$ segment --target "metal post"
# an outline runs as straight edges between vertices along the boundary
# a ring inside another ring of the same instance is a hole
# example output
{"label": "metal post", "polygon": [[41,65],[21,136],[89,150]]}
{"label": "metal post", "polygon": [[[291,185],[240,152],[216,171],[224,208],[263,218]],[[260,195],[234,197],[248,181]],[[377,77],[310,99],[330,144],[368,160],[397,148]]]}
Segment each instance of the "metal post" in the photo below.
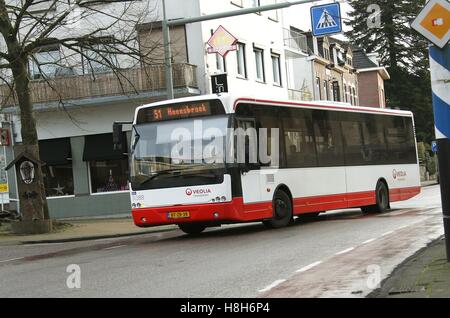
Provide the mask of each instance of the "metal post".
{"label": "metal post", "polygon": [[163,10],[163,17],[162,26],[164,51],[165,55],[165,67],[166,81],[167,99],[174,99],[173,81],[172,62],[172,58],[170,42],[170,35],[167,17],[166,12],[166,1],[162,0]]}
{"label": "metal post", "polygon": [[450,82],[450,44],[447,44],[443,50],[435,46],[430,46],[430,64],[434,113],[436,129],[436,135],[438,143],[438,153],[442,205],[447,257],[448,262],[450,262],[450,138],[450,94],[448,94],[448,86]]}

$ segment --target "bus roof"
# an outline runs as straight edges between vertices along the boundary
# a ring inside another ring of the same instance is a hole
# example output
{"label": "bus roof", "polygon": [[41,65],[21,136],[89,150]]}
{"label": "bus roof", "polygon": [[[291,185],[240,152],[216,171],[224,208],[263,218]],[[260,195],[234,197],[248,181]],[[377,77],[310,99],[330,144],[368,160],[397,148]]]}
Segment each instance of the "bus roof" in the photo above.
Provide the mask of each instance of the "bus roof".
{"label": "bus roof", "polygon": [[226,113],[234,113],[238,104],[243,103],[253,103],[263,105],[274,105],[290,107],[300,107],[316,109],[322,109],[366,113],[374,113],[388,115],[407,116],[412,117],[413,113],[409,111],[376,108],[372,107],[352,106],[351,104],[331,101],[304,101],[282,100],[271,100],[264,98],[238,96],[227,93],[221,93],[223,94],[202,95],[162,101],[141,106],[137,108],[136,113],[141,109],[165,105],[173,103],[194,102],[198,101],[213,100],[219,99],[221,101],[225,108]]}

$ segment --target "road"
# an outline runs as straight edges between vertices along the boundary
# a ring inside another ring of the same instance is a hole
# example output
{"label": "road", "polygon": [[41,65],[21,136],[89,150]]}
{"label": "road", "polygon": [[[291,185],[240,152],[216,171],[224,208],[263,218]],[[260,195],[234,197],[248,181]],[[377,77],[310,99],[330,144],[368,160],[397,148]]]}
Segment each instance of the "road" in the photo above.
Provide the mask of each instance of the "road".
{"label": "road", "polygon": [[[328,296],[361,297],[370,292],[372,287],[365,288],[363,282],[367,282],[365,263],[375,259],[382,270],[380,278],[385,278],[394,267],[430,241],[443,234],[439,190],[437,186],[425,187],[421,195],[409,201],[393,204],[391,212],[378,215],[364,215],[358,209],[326,213],[314,222],[296,221],[294,225],[280,230],[266,230],[260,223],[228,226],[210,229],[199,237],[190,237],[177,230],[169,232],[144,235],[138,237],[57,244],[0,247],[0,297],[279,297],[324,297]],[[69,289],[66,284],[69,274],[66,270],[70,264],[77,264],[81,270],[81,288]],[[305,289],[305,285],[317,287],[315,291]]]}

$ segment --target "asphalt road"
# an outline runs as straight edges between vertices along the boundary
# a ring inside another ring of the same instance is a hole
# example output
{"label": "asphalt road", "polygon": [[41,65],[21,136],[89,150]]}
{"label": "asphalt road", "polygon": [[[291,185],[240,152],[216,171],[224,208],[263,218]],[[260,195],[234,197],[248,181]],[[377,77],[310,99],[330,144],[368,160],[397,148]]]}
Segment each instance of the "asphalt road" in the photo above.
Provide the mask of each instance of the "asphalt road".
{"label": "asphalt road", "polygon": [[[393,212],[377,215],[364,215],[358,210],[350,210],[328,213],[320,216],[318,220],[309,222],[296,221],[294,225],[280,230],[266,230],[260,223],[228,226],[210,229],[201,236],[192,238],[177,230],[172,232],[150,234],[137,237],[58,244],[49,244],[26,246],[0,246],[0,297],[259,297],[277,285],[289,280],[298,270],[308,279],[308,270],[321,262],[329,266],[340,264],[332,256],[347,254],[347,263],[361,256],[355,247],[382,239],[387,242],[401,240],[401,236],[426,222],[430,224],[427,234],[429,240],[442,235],[439,188],[434,186],[424,188],[421,195],[409,201],[393,204]],[[66,284],[68,276],[67,267],[72,264],[78,265],[81,270],[81,288],[69,289]],[[385,255],[391,265],[401,263],[406,255]],[[417,250],[424,244],[424,240],[411,243],[408,248]],[[383,245],[384,252],[389,251],[389,243]]]}

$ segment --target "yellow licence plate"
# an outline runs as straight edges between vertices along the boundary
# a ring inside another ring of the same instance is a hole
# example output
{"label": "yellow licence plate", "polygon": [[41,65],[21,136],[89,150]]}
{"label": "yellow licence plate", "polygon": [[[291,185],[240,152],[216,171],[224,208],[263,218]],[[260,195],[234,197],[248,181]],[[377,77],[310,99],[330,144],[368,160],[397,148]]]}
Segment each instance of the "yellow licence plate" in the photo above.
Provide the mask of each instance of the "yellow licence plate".
{"label": "yellow licence plate", "polygon": [[181,212],[172,212],[168,213],[168,218],[170,219],[174,219],[189,218],[190,216],[190,212],[186,212],[185,211]]}

